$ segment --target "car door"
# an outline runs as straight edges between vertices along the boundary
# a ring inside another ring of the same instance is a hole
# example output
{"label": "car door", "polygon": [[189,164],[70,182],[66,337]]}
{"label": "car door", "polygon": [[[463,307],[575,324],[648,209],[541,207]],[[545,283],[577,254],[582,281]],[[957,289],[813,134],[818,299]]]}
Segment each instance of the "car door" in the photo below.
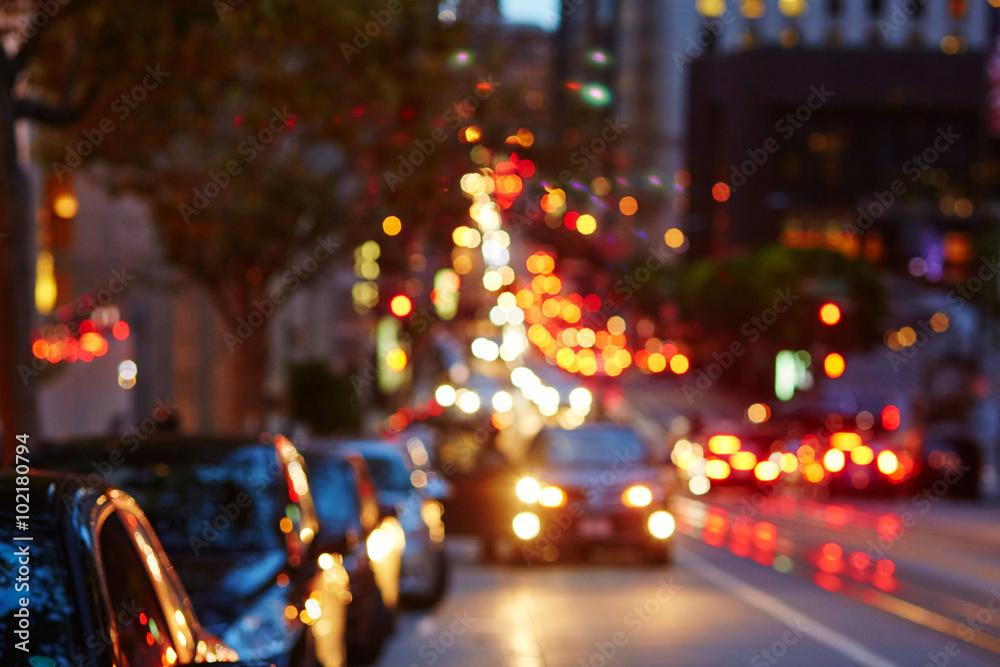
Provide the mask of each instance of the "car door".
{"label": "car door", "polygon": [[159,667],[193,661],[195,647],[191,621],[172,599],[162,594],[170,583],[159,555],[135,515],[108,502],[101,510],[96,526],[95,549],[99,577],[112,627],[113,653],[117,667]]}

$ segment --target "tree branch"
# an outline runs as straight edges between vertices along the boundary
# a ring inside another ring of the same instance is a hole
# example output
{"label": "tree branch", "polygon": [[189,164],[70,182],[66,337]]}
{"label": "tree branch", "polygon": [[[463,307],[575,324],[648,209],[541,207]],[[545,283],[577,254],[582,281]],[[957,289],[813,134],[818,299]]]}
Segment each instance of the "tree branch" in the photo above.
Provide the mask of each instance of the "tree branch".
{"label": "tree branch", "polygon": [[98,89],[96,85],[91,87],[80,103],[75,105],[65,104],[55,106],[37,99],[23,98],[14,100],[14,117],[31,119],[52,125],[63,125],[70,124],[78,120],[96,97]]}

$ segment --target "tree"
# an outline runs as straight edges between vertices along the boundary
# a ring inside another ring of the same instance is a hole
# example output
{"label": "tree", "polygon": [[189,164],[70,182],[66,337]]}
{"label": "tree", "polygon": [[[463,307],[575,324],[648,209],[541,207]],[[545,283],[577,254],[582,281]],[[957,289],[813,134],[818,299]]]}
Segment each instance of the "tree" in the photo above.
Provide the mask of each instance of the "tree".
{"label": "tree", "polygon": [[[738,366],[764,360],[769,364],[779,350],[812,350],[817,345],[845,354],[851,351],[869,349],[881,341],[880,323],[886,312],[885,291],[876,269],[862,260],[851,259],[837,252],[824,249],[801,249],[772,246],[744,255],[735,255],[719,260],[705,260],[687,267],[680,273],[677,298],[682,317],[697,324],[703,334],[695,341],[706,358],[714,351],[729,349],[732,344],[739,343],[752,353],[736,360]],[[844,313],[843,320],[834,327],[824,326],[819,319],[819,307],[828,300],[838,303]]]}
{"label": "tree", "polygon": [[[79,0],[63,5],[52,1],[11,3],[7,17],[20,51],[2,60],[4,177],[0,195],[4,218],[0,225],[21,243],[31,236],[23,187],[10,191],[16,164],[12,125],[15,117],[72,124],[66,131],[46,133],[39,150],[58,179],[82,164],[101,164],[110,192],[135,194],[147,203],[167,260],[207,293],[232,332],[226,340],[235,355],[234,393],[225,414],[258,417],[267,348],[266,327],[252,327],[251,336],[234,335],[240,323],[266,315],[305,281],[297,261],[307,268],[320,248],[328,266],[378,232],[382,216],[392,213],[404,219],[408,235],[433,231],[440,219],[467,206],[453,187],[457,142],[438,140],[454,136],[446,114],[462,101],[452,91],[475,91],[479,79],[473,67],[446,78],[446,58],[462,27],[438,28],[435,7],[421,3],[244,1],[185,1],[128,7],[105,0]],[[1,399],[6,434],[30,425],[31,392],[19,392],[11,369],[28,359],[28,249],[3,243],[0,248],[7,291],[2,289],[2,315],[18,327],[0,333],[4,359]],[[422,146],[424,156],[399,182],[387,175]],[[6,101],[26,89],[40,100]],[[80,138],[87,139],[94,154],[80,158]]]}

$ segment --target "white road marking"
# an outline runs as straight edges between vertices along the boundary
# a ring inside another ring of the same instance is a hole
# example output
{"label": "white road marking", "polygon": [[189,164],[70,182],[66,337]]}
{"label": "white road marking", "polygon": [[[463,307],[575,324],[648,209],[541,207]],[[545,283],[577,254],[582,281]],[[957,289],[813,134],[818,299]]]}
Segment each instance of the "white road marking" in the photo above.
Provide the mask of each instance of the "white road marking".
{"label": "white road marking", "polygon": [[803,632],[818,642],[866,667],[898,667],[898,665],[876,654],[858,642],[762,591],[713,566],[686,554],[678,554],[676,562],[688,568],[707,581],[728,592],[779,621],[786,624],[795,624],[797,620],[807,627]]}

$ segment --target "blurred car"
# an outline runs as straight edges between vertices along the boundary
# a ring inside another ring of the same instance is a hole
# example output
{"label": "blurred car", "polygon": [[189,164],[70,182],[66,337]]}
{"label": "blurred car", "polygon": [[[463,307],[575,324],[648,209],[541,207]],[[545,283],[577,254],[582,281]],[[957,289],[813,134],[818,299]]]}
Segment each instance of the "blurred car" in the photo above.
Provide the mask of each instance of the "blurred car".
{"label": "blurred car", "polygon": [[427,492],[430,472],[412,467],[399,449],[382,441],[350,442],[351,447],[363,456],[378,492],[381,511],[397,516],[405,533],[406,543],[400,576],[400,593],[405,603],[411,607],[426,608],[434,605],[444,596],[448,582],[448,563],[444,548],[445,528],[442,520],[443,506]]}
{"label": "blurred car", "polygon": [[802,439],[798,454],[803,467],[801,477],[804,483],[827,488],[830,493],[840,493],[874,495],[896,495],[909,489],[907,483],[914,479],[916,468],[913,457],[894,441],[890,433],[878,428],[863,429],[842,429],[829,434],[825,437],[809,436]]}
{"label": "blurred car", "polygon": [[302,458],[289,440],[280,435],[254,442],[236,438],[210,437],[151,437],[139,447],[125,448],[120,438],[71,442],[47,447],[41,454],[49,466],[99,470],[101,475],[88,474],[87,480],[104,478],[131,493],[141,503],[176,568],[190,589],[195,608],[207,627],[241,655],[271,660],[280,666],[308,664],[341,665],[345,662],[345,608],[350,598],[347,572],[341,555],[329,553],[315,540],[318,524]]}
{"label": "blurred car", "polygon": [[[237,653],[201,625],[185,590],[150,525],[134,499],[122,491],[102,485],[97,488],[82,487],[76,476],[33,470],[28,475],[16,476],[13,471],[0,472],[0,544],[0,629],[6,641],[0,643],[0,663],[13,665],[24,647],[32,665],[72,665],[153,667],[239,660]],[[15,503],[28,503],[31,512],[21,530],[15,530]]]}
{"label": "blurred car", "polygon": [[715,433],[705,438],[704,453],[704,475],[711,481],[712,487],[732,485],[737,486],[755,486],[777,482],[783,471],[784,443],[770,432]]}
{"label": "blurred car", "polygon": [[649,563],[662,564],[671,560],[671,539],[675,526],[674,518],[667,510],[668,497],[662,471],[654,466],[647,447],[633,429],[613,424],[595,423],[571,430],[554,428],[542,430],[529,449],[527,474],[517,482],[512,501],[519,510],[511,520],[510,529],[524,547],[544,543],[545,561],[559,556],[559,551],[579,551],[601,545],[639,550]]}
{"label": "blurred car", "polygon": [[320,524],[320,541],[342,555],[351,581],[352,600],[347,609],[348,661],[352,664],[370,664],[376,660],[394,625],[399,593],[399,581],[404,535],[397,519],[392,516],[383,516],[378,505],[377,492],[361,455],[341,448],[316,447],[305,451],[312,481],[312,489]]}
{"label": "blurred car", "polygon": [[982,460],[976,441],[967,426],[941,423],[926,426],[922,435],[922,463],[919,479],[920,486],[936,493],[943,488],[943,493],[939,494],[958,498],[975,499],[979,497]]}

